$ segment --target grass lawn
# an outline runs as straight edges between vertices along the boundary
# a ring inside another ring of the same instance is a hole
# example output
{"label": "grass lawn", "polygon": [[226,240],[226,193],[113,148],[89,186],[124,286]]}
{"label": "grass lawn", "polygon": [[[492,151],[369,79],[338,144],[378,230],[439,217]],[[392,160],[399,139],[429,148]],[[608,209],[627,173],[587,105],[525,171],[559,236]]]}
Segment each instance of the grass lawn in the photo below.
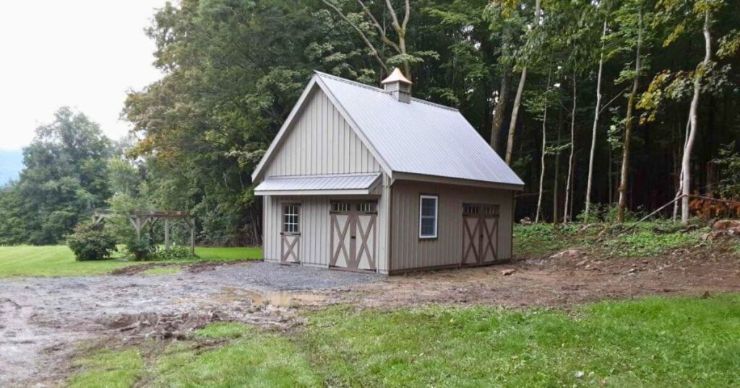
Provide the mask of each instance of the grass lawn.
{"label": "grass lawn", "polygon": [[[108,260],[78,262],[69,248],[63,244],[53,246],[0,246],[0,277],[23,276],[77,276],[105,274],[116,269],[133,265],[138,265],[143,262],[128,261],[119,256]],[[262,252],[260,248],[239,247],[235,248],[211,247],[196,247],[197,259],[189,260],[180,260],[173,263],[178,263],[198,261],[231,261],[245,259],[258,259],[262,257]]]}
{"label": "grass lawn", "polygon": [[518,311],[484,307],[460,308],[427,307],[413,310],[378,311],[336,307],[309,313],[307,326],[288,334],[270,332],[234,323],[215,324],[198,331],[190,340],[170,343],[163,348],[145,342],[142,346],[95,351],[75,362],[82,368],[70,381],[72,385],[87,386],[96,381],[131,386],[132,380],[152,382],[156,386],[195,386],[203,384],[222,386],[578,386],[737,386],[740,379],[740,294],[698,298],[650,298],[631,301],[612,301],[578,307],[571,313],[541,309]]}

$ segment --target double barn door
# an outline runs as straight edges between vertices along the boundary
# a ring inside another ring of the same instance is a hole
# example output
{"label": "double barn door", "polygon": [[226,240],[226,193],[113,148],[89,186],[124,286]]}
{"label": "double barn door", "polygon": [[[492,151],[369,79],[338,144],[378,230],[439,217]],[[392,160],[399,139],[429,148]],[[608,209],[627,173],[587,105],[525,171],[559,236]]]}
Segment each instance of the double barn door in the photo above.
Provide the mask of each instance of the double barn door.
{"label": "double barn door", "polygon": [[499,207],[498,205],[479,204],[463,204],[463,242],[462,265],[479,265],[491,262],[497,260]]}
{"label": "double barn door", "polygon": [[336,201],[331,203],[330,222],[330,245],[331,249],[330,266],[336,268],[340,268],[352,270],[365,270],[372,271],[376,269],[377,234],[376,230],[377,220],[377,201]]}

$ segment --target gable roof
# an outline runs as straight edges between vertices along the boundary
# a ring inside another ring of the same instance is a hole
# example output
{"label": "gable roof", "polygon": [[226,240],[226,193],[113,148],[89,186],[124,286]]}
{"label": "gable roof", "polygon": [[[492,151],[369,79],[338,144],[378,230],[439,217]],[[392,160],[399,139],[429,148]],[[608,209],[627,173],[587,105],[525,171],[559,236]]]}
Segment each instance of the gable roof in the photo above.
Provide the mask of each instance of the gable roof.
{"label": "gable roof", "polygon": [[317,72],[314,76],[270,147],[253,174],[254,181],[258,178],[278,147],[311,90],[315,87],[321,88],[390,176],[400,173],[492,183],[522,187],[523,183],[519,178],[467,121],[458,110],[414,98],[408,103],[399,102],[382,89]]}

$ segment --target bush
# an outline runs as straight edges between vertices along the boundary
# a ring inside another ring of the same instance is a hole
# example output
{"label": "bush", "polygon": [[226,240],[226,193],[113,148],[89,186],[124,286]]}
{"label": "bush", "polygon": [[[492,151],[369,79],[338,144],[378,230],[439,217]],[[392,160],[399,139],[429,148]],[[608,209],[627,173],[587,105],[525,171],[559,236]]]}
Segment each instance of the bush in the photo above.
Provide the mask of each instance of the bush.
{"label": "bush", "polygon": [[149,259],[151,255],[155,253],[155,247],[149,243],[148,239],[144,238],[145,239],[138,240],[135,238],[130,238],[126,244],[126,248],[129,253],[133,255],[135,260],[144,260]]}
{"label": "bush", "polygon": [[162,249],[158,250],[152,254],[150,258],[153,260],[179,260],[188,259],[194,257],[191,253],[190,249],[185,247],[172,247],[168,249]]}
{"label": "bush", "polygon": [[116,239],[100,225],[86,223],[77,225],[72,235],[68,237],[67,244],[74,253],[78,261],[108,259],[116,249]]}

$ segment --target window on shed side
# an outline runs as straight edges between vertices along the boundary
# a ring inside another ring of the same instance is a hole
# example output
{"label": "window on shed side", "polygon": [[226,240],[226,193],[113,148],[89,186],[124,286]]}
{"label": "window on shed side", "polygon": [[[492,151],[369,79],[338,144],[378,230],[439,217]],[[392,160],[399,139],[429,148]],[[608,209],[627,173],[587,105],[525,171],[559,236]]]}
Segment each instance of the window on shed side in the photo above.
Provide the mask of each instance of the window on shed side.
{"label": "window on shed side", "polygon": [[295,234],[299,233],[300,229],[299,227],[300,215],[300,204],[287,204],[283,206],[283,233]]}
{"label": "window on shed side", "polygon": [[437,238],[438,196],[434,195],[420,195],[419,238]]}

